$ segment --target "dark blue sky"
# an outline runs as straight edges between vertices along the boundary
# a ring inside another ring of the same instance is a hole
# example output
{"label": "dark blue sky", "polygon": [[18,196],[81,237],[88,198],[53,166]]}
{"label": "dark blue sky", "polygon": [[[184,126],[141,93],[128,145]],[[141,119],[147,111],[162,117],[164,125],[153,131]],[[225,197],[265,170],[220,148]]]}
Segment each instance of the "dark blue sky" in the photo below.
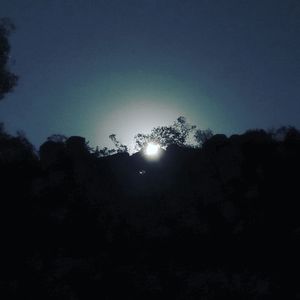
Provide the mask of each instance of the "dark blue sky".
{"label": "dark blue sky", "polygon": [[180,115],[184,115],[193,123],[205,128],[209,127],[215,131],[228,134],[242,132],[250,128],[268,128],[284,125],[300,126],[300,0],[110,0],[0,0],[1,17],[11,17],[18,28],[11,38],[14,63],[12,69],[21,76],[18,87],[0,103],[0,118],[11,132],[22,128],[34,144],[38,145],[53,133],[85,136],[93,145],[98,144],[102,146],[108,143],[107,135],[115,133],[127,144],[135,133],[146,131],[157,125],[169,124]]}

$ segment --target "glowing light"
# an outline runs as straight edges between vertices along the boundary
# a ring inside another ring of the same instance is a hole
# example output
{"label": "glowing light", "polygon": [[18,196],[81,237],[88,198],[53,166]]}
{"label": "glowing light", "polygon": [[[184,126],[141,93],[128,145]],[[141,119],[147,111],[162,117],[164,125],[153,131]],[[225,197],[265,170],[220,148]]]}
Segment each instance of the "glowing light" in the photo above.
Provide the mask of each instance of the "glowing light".
{"label": "glowing light", "polygon": [[149,143],[146,148],[145,153],[146,155],[150,156],[154,156],[158,154],[160,146],[158,144],[150,143]]}

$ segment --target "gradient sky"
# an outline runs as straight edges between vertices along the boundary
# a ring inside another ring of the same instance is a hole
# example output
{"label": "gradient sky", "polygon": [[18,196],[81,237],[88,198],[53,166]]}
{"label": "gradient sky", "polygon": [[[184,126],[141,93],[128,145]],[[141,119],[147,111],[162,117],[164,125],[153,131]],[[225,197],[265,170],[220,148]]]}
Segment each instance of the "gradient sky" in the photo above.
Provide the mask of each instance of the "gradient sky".
{"label": "gradient sky", "polygon": [[86,137],[92,145],[109,145],[108,135],[115,132],[124,143],[129,143],[135,133],[148,131],[154,126],[172,123],[180,114],[186,116],[190,122],[196,124],[201,128],[209,127],[215,131],[228,134],[239,133],[251,128],[269,128],[284,125],[300,126],[300,0],[59,0],[0,0],[0,17],[10,17],[18,28],[11,38],[13,64],[12,69],[21,77],[17,88],[0,103],[0,120],[4,121],[9,131],[23,130],[35,145],[40,145],[50,134],[80,135]]}

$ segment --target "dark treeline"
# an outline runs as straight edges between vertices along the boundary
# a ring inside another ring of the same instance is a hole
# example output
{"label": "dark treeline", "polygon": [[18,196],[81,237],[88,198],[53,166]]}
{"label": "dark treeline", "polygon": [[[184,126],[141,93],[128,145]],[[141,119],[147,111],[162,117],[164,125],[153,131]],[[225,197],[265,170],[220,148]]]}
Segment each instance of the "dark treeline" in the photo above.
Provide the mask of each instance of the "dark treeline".
{"label": "dark treeline", "polygon": [[1,224],[0,289],[8,295],[4,299],[245,299],[296,299],[300,297],[299,272],[299,248],[300,229],[299,206],[300,132],[293,128],[286,128],[272,134],[261,130],[253,130],[241,135],[226,136],[218,134],[211,137],[198,148],[171,145],[162,152],[159,160],[147,160],[141,151],[134,154],[121,153],[99,158],[88,146],[84,138],[78,137],[63,138],[58,136],[50,138],[36,151],[23,135],[12,136],[0,128]]}

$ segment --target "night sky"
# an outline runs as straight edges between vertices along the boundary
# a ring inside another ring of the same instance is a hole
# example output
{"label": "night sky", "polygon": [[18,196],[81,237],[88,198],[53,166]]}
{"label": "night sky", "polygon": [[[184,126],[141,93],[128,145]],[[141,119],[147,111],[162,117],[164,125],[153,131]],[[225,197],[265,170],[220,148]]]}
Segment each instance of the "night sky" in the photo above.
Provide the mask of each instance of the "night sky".
{"label": "night sky", "polygon": [[109,145],[108,135],[115,132],[124,143],[130,143],[135,133],[148,131],[154,126],[172,123],[178,116],[183,115],[191,122],[204,129],[208,127],[216,132],[228,134],[239,133],[251,128],[269,128],[284,125],[300,126],[300,0],[95,0],[0,0],[0,17],[10,17],[18,29],[11,37],[13,63],[11,69],[21,77],[14,92],[8,95],[0,103],[0,120],[4,122],[9,131],[24,130],[31,142],[38,146],[51,134],[80,135],[86,137],[92,145]]}

